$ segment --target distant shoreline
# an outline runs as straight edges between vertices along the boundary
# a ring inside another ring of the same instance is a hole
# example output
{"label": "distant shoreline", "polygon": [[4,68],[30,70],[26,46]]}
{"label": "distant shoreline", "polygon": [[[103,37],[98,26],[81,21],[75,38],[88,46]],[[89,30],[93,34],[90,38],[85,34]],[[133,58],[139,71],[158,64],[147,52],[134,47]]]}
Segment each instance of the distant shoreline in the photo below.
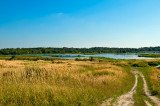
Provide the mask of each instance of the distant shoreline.
{"label": "distant shoreline", "polygon": [[145,52],[150,53],[160,53],[160,48],[159,46],[157,47],[151,47],[135,48],[115,48],[101,47],[85,48],[69,48],[65,47],[61,48],[11,48],[1,49],[0,51],[0,55],[14,55],[31,54],[83,54],[87,55],[88,53],[88,55],[93,54],[110,53],[147,53]]}

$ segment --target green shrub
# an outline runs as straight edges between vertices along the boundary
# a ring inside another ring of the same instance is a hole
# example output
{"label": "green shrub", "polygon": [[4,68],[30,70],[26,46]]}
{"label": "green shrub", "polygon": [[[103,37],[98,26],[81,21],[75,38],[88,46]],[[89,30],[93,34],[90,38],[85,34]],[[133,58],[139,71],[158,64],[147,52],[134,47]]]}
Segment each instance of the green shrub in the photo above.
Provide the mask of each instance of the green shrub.
{"label": "green shrub", "polygon": [[89,60],[91,61],[94,61],[94,58],[92,57],[91,56]]}
{"label": "green shrub", "polygon": [[131,66],[136,67],[147,67],[148,65],[148,63],[146,62],[136,62],[138,63],[133,63],[133,65]]}
{"label": "green shrub", "polygon": [[90,59],[82,58],[84,59],[76,58],[75,57],[75,61],[88,61]]}
{"label": "green shrub", "polygon": [[12,56],[9,60],[13,60],[15,57],[16,56]]}
{"label": "green shrub", "polygon": [[158,94],[158,91],[155,91],[155,90],[151,92],[152,97],[153,96]]}
{"label": "green shrub", "polygon": [[99,62],[103,62],[103,59],[99,59]]}
{"label": "green shrub", "polygon": [[54,64],[55,62],[53,59],[52,63]]}
{"label": "green shrub", "polygon": [[159,64],[159,62],[155,61],[153,62],[148,62],[148,65],[151,66],[158,66]]}

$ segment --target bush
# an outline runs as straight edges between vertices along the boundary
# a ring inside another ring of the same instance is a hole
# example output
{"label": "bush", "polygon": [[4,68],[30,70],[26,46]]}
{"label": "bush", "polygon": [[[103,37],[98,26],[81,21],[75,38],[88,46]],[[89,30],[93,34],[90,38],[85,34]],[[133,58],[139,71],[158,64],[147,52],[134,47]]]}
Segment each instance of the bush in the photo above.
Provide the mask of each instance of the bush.
{"label": "bush", "polygon": [[88,61],[90,59],[83,58],[85,59],[75,58],[75,61]]}
{"label": "bush", "polygon": [[13,60],[15,57],[16,56],[12,56],[9,60]]}
{"label": "bush", "polygon": [[153,96],[158,94],[158,91],[152,91],[151,94]]}
{"label": "bush", "polygon": [[99,62],[103,62],[103,60],[101,59],[99,59]]}
{"label": "bush", "polygon": [[89,60],[92,61],[95,59],[92,57],[91,56]]}
{"label": "bush", "polygon": [[155,61],[153,62],[148,62],[148,65],[151,66],[158,66],[159,64],[159,62]]}
{"label": "bush", "polygon": [[55,62],[53,59],[52,63],[54,64]]}
{"label": "bush", "polygon": [[148,65],[148,63],[146,62],[139,62],[137,63],[133,63],[133,65],[131,66],[136,67],[147,67]]}

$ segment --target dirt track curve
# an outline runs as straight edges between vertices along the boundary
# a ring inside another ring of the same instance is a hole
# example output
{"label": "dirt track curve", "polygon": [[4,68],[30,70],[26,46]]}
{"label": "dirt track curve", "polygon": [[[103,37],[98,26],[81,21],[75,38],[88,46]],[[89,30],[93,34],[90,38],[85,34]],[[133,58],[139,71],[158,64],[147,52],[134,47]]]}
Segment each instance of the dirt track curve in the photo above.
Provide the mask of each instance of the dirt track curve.
{"label": "dirt track curve", "polygon": [[144,76],[140,71],[139,74],[142,78],[143,80],[143,85],[144,83],[143,87],[144,85],[144,91],[146,95],[147,96],[158,106],[160,106],[160,99],[154,96],[152,96],[148,89],[148,87]]}
{"label": "dirt track curve", "polygon": [[[134,101],[133,96],[135,92],[136,94],[136,90],[138,82],[138,76],[142,77],[143,81],[143,84],[145,95],[151,99],[157,106],[160,106],[160,99],[154,96],[151,96],[150,92],[149,92],[147,84],[144,76],[141,72],[134,70],[131,72],[134,73],[136,81],[135,79],[135,83],[131,90],[127,93],[118,97],[118,101],[113,103],[112,105],[111,103],[114,98],[110,98],[104,101],[101,105],[102,106],[111,106],[109,105],[116,106],[132,106],[134,105]],[[148,101],[144,100],[144,102],[145,102],[147,106],[152,106]]]}

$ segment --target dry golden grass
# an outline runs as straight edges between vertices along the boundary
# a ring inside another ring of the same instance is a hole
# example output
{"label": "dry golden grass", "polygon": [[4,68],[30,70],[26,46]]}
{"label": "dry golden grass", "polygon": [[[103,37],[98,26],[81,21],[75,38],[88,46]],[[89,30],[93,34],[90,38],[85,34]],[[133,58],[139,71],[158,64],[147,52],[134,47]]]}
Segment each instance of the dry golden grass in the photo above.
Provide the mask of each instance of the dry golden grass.
{"label": "dry golden grass", "polygon": [[160,59],[148,59],[144,60],[137,60],[132,64],[136,63],[140,66],[135,68],[139,69],[138,70],[142,72],[145,77],[145,78],[147,82],[148,87],[152,95],[156,95],[156,96],[160,97],[160,69],[156,67],[156,66],[160,64]]}
{"label": "dry golden grass", "polygon": [[151,69],[150,72],[151,70],[150,75],[150,80],[152,87],[153,91],[158,91],[156,92],[160,93],[160,69],[158,69],[154,67],[154,68]]}
{"label": "dry golden grass", "polygon": [[63,60],[55,60],[53,64],[51,61],[34,61],[16,60],[12,61],[0,60],[0,104],[3,105],[99,105],[104,99],[124,93],[132,87],[134,80],[134,78],[132,74],[124,68],[109,62],[100,62],[102,63],[96,62],[85,61]]}

